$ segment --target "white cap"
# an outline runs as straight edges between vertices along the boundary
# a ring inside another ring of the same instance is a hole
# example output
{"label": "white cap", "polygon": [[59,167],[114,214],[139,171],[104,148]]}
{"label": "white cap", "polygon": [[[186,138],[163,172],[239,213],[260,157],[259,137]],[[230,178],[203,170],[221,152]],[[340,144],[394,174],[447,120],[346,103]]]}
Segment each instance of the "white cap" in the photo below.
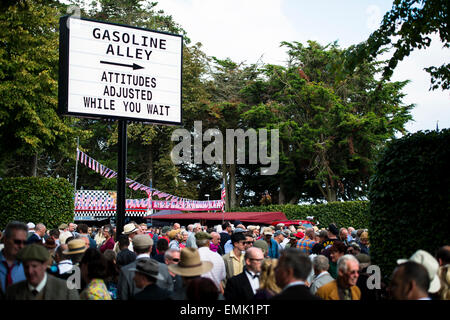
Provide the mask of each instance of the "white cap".
{"label": "white cap", "polygon": [[35,228],[35,224],[31,222],[27,223],[27,226],[29,230],[30,230]]}

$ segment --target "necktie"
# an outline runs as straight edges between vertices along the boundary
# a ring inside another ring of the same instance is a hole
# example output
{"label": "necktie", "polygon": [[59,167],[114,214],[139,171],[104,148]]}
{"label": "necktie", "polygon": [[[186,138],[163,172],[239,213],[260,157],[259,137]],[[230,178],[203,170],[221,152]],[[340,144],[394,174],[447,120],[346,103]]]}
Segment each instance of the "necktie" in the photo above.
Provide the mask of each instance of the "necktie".
{"label": "necktie", "polygon": [[12,266],[10,268],[8,264],[6,261],[3,261],[4,264],[7,270],[7,272],[5,284],[5,289],[8,288],[9,285],[13,284],[12,275],[12,269],[14,266],[14,264],[10,265]]}
{"label": "necktie", "polygon": [[39,293],[35,288],[33,291],[32,289],[32,294],[35,296]]}
{"label": "necktie", "polygon": [[352,300],[352,297],[350,289],[345,289],[343,290],[344,294],[344,300]]}

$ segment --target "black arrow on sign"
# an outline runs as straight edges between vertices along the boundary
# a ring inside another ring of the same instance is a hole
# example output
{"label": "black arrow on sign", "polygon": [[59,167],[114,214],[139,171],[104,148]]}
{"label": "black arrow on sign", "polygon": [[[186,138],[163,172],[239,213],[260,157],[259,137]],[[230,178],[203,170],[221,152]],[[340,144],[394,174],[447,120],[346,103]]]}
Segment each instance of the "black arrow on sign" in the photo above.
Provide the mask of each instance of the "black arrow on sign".
{"label": "black arrow on sign", "polygon": [[144,67],[141,66],[134,63],[132,64],[125,64],[112,62],[106,61],[100,61],[100,63],[114,65],[122,66],[127,67],[133,68],[133,70],[143,69]]}

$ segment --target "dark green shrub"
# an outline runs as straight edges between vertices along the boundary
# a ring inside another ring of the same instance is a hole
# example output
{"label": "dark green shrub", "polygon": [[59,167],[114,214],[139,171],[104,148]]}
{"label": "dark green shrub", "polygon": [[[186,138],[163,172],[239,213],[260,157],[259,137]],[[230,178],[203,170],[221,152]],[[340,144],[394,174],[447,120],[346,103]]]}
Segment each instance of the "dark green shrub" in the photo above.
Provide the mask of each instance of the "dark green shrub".
{"label": "dark green shrub", "polygon": [[331,223],[336,223],[338,227],[347,227],[351,226],[357,229],[362,228],[368,228],[368,223],[369,219],[368,214],[369,207],[367,201],[350,201],[346,202],[334,202],[326,204],[310,205],[295,205],[291,204],[283,205],[275,205],[252,207],[235,208],[230,211],[245,212],[263,212],[261,211],[283,212],[289,220],[304,219],[309,216],[314,216],[314,220],[320,223],[319,227],[327,227]]}
{"label": "dark green shrub", "polygon": [[38,223],[41,222],[45,224],[47,229],[56,227],[63,222],[67,223],[73,221],[74,217],[74,212],[73,187],[66,179],[22,177],[24,178],[5,178],[0,181],[0,228],[3,229],[7,223],[13,220],[21,221],[25,223],[30,222]]}
{"label": "dark green shrub", "polygon": [[409,258],[417,249],[423,249],[434,255],[436,250],[441,246],[450,244],[450,168],[450,130],[445,130],[441,132],[418,132],[393,141],[388,145],[376,167],[376,172],[372,178],[369,196],[370,200],[370,219],[369,224],[372,262],[380,266],[383,276],[389,277],[396,265],[396,260],[400,258]]}

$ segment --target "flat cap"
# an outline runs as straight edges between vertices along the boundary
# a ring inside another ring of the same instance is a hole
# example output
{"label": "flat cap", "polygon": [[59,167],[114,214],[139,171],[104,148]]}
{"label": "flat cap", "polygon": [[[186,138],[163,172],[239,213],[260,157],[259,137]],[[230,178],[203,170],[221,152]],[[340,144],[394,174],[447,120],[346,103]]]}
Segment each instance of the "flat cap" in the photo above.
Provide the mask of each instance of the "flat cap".
{"label": "flat cap", "polygon": [[195,235],[196,240],[199,240],[212,239],[212,237],[209,233],[205,232],[199,232],[195,234]]}
{"label": "flat cap", "polygon": [[153,245],[153,241],[148,234],[139,234],[135,236],[134,236],[132,240],[133,247],[141,248],[145,248]]}
{"label": "flat cap", "polygon": [[35,261],[45,262],[49,260],[50,256],[50,255],[47,249],[43,245],[39,244],[30,244],[21,249],[18,254],[17,257],[18,260],[23,262],[26,261],[37,260]]}

